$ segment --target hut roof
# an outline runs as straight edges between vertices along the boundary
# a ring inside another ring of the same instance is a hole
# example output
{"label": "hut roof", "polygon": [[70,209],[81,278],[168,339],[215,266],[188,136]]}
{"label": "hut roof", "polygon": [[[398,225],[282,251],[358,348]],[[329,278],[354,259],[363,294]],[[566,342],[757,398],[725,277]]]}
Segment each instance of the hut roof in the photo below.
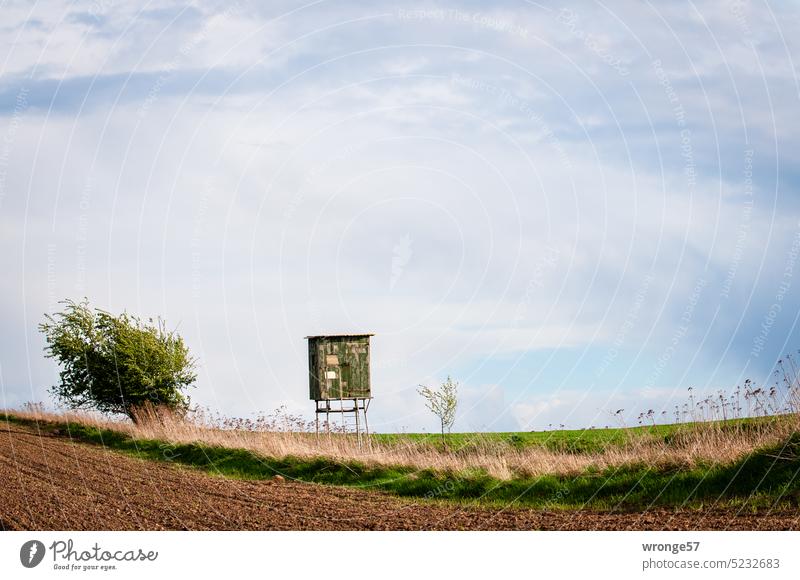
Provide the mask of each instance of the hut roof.
{"label": "hut roof", "polygon": [[359,337],[374,336],[374,333],[344,333],[342,334],[313,335],[304,337],[304,339],[329,338],[344,337]]}

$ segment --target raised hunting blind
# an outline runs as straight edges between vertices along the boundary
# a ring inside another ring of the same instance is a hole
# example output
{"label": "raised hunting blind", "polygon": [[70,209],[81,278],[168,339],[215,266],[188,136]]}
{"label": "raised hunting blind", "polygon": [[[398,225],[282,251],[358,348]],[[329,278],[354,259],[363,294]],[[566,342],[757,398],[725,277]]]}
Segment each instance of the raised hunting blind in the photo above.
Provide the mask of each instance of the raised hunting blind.
{"label": "raised hunting blind", "polygon": [[316,430],[319,435],[319,422],[320,414],[326,414],[325,428],[330,433],[330,413],[339,413],[342,419],[342,431],[354,430],[360,441],[362,422],[365,433],[369,434],[367,418],[367,412],[371,398],[370,357],[370,338],[374,334],[342,334],[331,335],[307,336],[309,359],[309,394],[316,406]]}

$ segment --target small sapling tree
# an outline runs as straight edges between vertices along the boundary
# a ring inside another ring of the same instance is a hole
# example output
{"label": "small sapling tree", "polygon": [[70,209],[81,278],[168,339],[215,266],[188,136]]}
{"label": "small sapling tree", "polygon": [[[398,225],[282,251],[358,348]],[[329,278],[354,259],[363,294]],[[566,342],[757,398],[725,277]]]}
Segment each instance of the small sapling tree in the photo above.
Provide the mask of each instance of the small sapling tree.
{"label": "small sapling tree", "polygon": [[56,359],[60,366],[60,383],[49,390],[54,397],[71,408],[91,408],[102,412],[125,414],[137,423],[143,409],[167,410],[182,413],[188,408],[188,397],[182,392],[196,381],[195,363],[181,337],[173,331],[167,331],[164,321],[150,319],[146,322],[126,313],[116,316],[98,309],[90,309],[88,301],[78,302],[67,300],[63,312],[45,316],[45,322],[38,325],[46,340],[45,352],[47,357]]}
{"label": "small sapling tree", "polygon": [[446,380],[438,388],[434,389],[424,385],[419,385],[418,392],[422,395],[426,402],[426,407],[439,418],[440,422],[443,445],[447,447],[445,433],[445,429],[449,434],[455,420],[458,402],[457,393],[459,384],[448,376]]}

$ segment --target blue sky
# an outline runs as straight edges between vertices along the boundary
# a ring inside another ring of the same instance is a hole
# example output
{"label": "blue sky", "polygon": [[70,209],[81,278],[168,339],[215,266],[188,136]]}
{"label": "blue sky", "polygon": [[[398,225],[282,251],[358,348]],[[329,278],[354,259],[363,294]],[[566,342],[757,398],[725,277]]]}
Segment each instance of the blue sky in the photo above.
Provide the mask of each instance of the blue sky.
{"label": "blue sky", "polygon": [[800,158],[797,5],[754,2],[570,3],[553,7],[526,2],[483,3],[237,2],[123,4],[97,1],[3,4],[0,74],[0,305],[0,383],[4,407],[45,399],[58,369],[44,357],[36,325],[64,299],[87,297],[98,307],[162,316],[184,335],[202,364],[193,401],[234,416],[270,410],[282,404],[308,415],[305,335],[373,331],[374,423],[380,431],[434,428],[414,387],[451,375],[462,383],[462,403],[455,429],[540,429],[552,424],[602,426],[611,422],[610,411],[623,407],[629,424],[642,409],[668,410],[685,401],[689,385],[703,392],[732,388],[746,378],[766,382],[778,357],[799,348]]}

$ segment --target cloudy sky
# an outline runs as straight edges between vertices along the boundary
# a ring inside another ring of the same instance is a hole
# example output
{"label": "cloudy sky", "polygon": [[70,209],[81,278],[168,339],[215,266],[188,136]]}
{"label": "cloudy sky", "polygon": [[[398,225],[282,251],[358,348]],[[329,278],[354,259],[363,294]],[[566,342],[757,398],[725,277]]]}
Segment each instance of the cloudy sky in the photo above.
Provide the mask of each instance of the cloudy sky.
{"label": "cloudy sky", "polygon": [[103,309],[163,317],[185,337],[201,364],[193,401],[233,416],[271,410],[282,404],[309,416],[305,335],[374,331],[372,424],[382,431],[434,428],[414,387],[452,376],[461,382],[462,400],[456,430],[507,430],[608,425],[619,407],[630,425],[642,409],[669,410],[686,401],[687,389],[731,389],[746,378],[766,382],[779,355],[800,349],[800,194],[800,80],[800,8],[794,3],[732,2],[574,3],[552,6],[520,1],[490,3],[257,2],[130,3],[99,1],[3,2],[0,23],[0,380],[2,408],[45,399],[58,374],[55,364],[43,358],[37,324],[65,298],[86,298]]}

